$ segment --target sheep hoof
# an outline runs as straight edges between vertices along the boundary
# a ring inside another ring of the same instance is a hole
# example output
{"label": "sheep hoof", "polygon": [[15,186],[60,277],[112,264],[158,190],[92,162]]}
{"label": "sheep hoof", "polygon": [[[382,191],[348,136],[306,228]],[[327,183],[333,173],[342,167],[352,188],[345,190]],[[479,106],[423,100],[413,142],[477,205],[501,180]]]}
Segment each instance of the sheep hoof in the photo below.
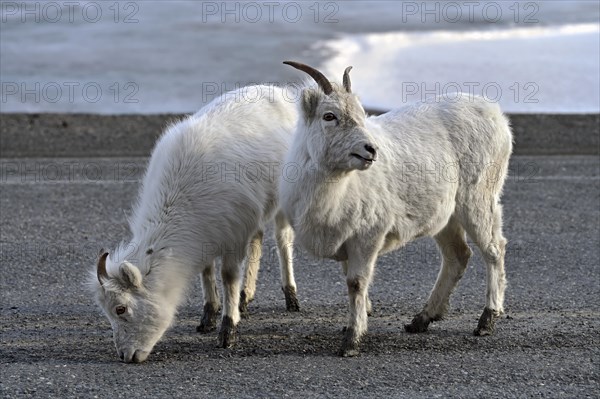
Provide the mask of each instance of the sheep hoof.
{"label": "sheep hoof", "polygon": [[203,314],[200,325],[196,326],[196,331],[202,333],[207,333],[212,331],[216,329],[217,317],[219,310],[210,303],[206,303],[203,310]]}
{"label": "sheep hoof", "polygon": [[404,327],[406,332],[411,333],[421,333],[426,332],[430,323],[430,319],[422,312],[416,315],[415,315],[413,319],[410,324],[406,324]]}
{"label": "sheep hoof", "polygon": [[357,348],[341,348],[339,354],[342,357],[357,357],[360,353],[359,349]]}
{"label": "sheep hoof", "polygon": [[344,333],[344,337],[342,343],[342,345],[338,353],[341,357],[353,357],[358,356],[360,352],[359,349],[359,338],[356,336],[354,328],[346,328]]}
{"label": "sheep hoof", "polygon": [[300,311],[299,303],[297,298],[296,291],[295,287],[289,286],[287,286],[283,288],[284,293],[286,302],[286,307],[287,311],[292,312],[296,312]]}
{"label": "sheep hoof", "polygon": [[479,320],[477,328],[473,332],[475,336],[488,336],[493,334],[495,329],[495,322],[496,316],[493,310],[486,307],[483,312]]}
{"label": "sheep hoof", "polygon": [[367,316],[372,316],[373,314],[373,310],[372,303],[369,297],[367,295],[366,302],[366,308]]}
{"label": "sheep hoof", "polygon": [[248,308],[249,300],[247,300],[246,292],[243,289],[240,294],[240,299],[239,306],[238,306],[240,314],[242,318],[248,318],[249,314]]}
{"label": "sheep hoof", "polygon": [[218,337],[218,347],[226,349],[232,347],[236,344],[237,340],[237,330],[231,318],[227,316],[225,316],[222,321],[221,326]]}

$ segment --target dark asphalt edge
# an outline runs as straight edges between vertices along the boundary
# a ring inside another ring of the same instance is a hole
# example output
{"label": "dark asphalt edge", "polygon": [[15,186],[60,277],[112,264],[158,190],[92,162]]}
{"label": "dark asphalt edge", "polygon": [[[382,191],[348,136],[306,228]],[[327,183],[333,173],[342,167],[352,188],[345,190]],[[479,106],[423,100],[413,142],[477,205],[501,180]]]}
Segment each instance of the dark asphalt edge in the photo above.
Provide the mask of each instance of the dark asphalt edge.
{"label": "dark asphalt edge", "polygon": [[[0,113],[0,158],[51,157],[121,157],[148,156],[156,140],[166,126],[179,120],[187,114],[116,115],[43,113]],[[514,155],[600,155],[600,114],[508,114],[515,138]],[[370,110],[370,114],[378,114],[378,110]]]}

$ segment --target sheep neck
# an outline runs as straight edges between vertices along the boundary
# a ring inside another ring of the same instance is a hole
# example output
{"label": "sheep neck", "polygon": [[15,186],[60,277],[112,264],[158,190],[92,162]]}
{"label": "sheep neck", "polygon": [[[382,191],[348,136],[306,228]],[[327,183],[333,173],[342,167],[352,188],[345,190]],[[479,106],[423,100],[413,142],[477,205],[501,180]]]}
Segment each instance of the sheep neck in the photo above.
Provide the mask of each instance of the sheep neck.
{"label": "sheep neck", "polygon": [[355,196],[348,195],[357,178],[356,172],[339,172],[320,168],[315,164],[308,162],[300,179],[294,186],[297,211],[294,216],[294,226],[297,232],[297,239],[315,255],[321,257],[336,258],[336,253],[348,237],[344,233],[350,231],[347,227],[360,209],[360,203]]}
{"label": "sheep neck", "polygon": [[137,226],[130,226],[134,236],[128,244],[122,244],[118,250],[120,259],[129,261],[138,268],[142,274],[145,286],[165,304],[177,308],[183,300],[190,281],[192,281],[196,270],[197,259],[201,259],[202,254],[198,253],[196,246],[185,245],[189,232],[185,228],[179,229],[169,228],[169,224],[157,222],[156,224],[147,224],[141,228],[134,228]]}

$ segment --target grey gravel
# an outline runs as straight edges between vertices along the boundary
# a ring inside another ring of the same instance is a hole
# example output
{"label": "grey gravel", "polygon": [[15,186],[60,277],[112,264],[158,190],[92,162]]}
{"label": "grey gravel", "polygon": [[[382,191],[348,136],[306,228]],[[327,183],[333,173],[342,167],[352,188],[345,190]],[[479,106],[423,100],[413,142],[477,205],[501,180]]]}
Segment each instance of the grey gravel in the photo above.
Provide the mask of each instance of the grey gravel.
{"label": "grey gravel", "polygon": [[[297,397],[395,398],[470,397],[598,397],[600,390],[600,161],[596,147],[594,155],[518,155],[513,158],[504,196],[505,234],[509,240],[506,264],[509,283],[506,300],[507,314],[498,321],[496,335],[484,338],[471,336],[484,305],[485,271],[481,258],[476,254],[453,297],[447,320],[434,323],[426,334],[410,335],[402,327],[423,304],[436,277],[440,260],[432,239],[421,239],[379,260],[371,293],[374,309],[360,357],[346,360],[335,355],[347,315],[346,291],[340,268],[335,262],[315,260],[298,250],[295,264],[301,313],[286,313],[274,243],[271,237],[266,241],[256,300],[249,305],[250,315],[240,323],[240,343],[231,350],[216,349],[216,333],[202,335],[195,332],[201,313],[200,280],[195,281],[173,327],[156,347],[145,364],[122,364],[115,353],[110,325],[88,295],[84,284],[100,247],[111,247],[127,235],[125,217],[138,189],[140,177],[147,159],[136,152],[114,158],[67,156],[69,148],[84,148],[81,141],[65,141],[63,158],[41,158],[27,153],[0,158],[0,398],[83,398],[208,397],[212,398]],[[587,124],[588,135],[595,134],[595,124]]]}

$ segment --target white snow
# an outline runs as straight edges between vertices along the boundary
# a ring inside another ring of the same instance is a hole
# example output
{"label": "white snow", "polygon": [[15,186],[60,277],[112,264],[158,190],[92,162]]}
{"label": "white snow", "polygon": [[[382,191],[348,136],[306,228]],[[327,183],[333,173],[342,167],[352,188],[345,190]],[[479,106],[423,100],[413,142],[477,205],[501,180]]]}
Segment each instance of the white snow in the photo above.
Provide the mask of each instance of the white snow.
{"label": "white snow", "polygon": [[600,111],[600,25],[591,23],[556,26],[474,31],[441,31],[380,33],[345,36],[339,39],[318,44],[330,48],[337,53],[322,69],[327,76],[339,79],[344,68],[351,64],[354,68],[351,74],[353,91],[359,94],[364,104],[373,108],[389,109],[437,95],[454,98],[457,92],[470,92],[488,97],[490,101],[498,101],[504,110],[510,112],[542,112],[583,113]]}

